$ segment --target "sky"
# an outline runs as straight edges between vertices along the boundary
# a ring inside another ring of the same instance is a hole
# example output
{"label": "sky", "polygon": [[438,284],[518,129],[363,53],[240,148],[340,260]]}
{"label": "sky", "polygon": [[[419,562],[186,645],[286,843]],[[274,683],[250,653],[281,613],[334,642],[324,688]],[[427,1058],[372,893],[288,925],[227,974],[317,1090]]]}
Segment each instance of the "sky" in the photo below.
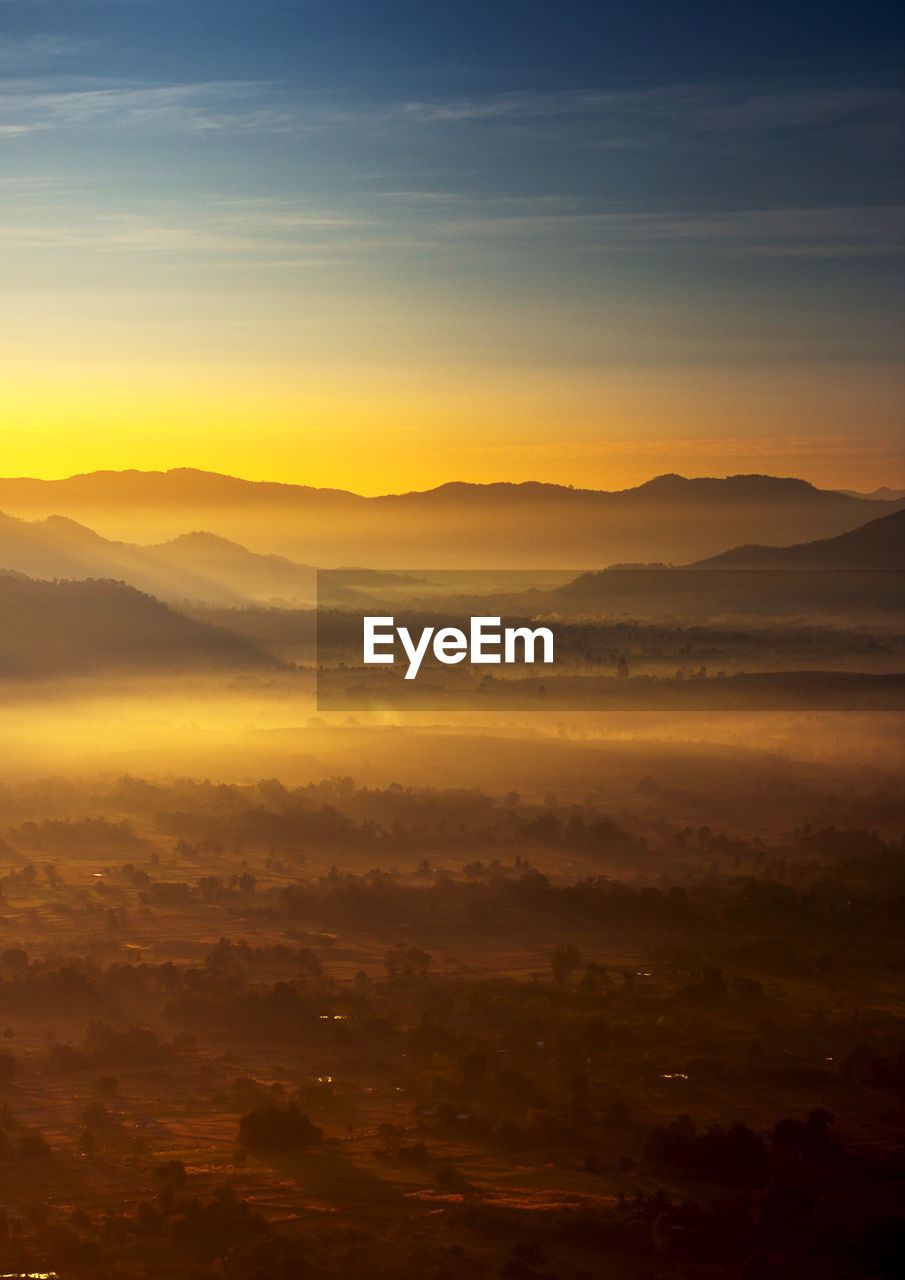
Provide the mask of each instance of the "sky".
{"label": "sky", "polygon": [[754,471],[801,476],[825,487],[905,487],[903,340],[903,22],[898,5],[838,3],[456,0],[0,0],[0,267],[6,296],[0,327],[0,472],[49,478],[102,468],[187,466],[380,494],[457,480],[544,480],[613,489],[665,472],[721,475]]}

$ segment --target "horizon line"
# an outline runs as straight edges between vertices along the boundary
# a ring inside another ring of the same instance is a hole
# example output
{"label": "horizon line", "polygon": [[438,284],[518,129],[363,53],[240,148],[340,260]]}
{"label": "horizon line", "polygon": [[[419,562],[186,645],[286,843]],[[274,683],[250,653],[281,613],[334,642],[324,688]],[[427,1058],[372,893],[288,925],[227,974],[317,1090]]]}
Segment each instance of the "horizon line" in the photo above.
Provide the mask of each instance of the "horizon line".
{"label": "horizon line", "polygon": [[766,479],[803,484],[818,491],[870,497],[885,489],[894,494],[901,493],[905,488],[885,483],[870,491],[818,486],[801,475],[781,475],[770,472],[733,472],[722,475],[686,475],[676,472],[659,473],[637,484],[617,489],[607,489],[540,479],[479,481],[454,478],[422,489],[393,490],[370,494],[334,485],[313,485],[300,480],[254,479],[228,472],[190,466],[176,466],[164,469],[144,468],[102,468],[52,477],[22,475],[0,476],[0,482],[24,482],[45,485],[53,485],[100,476],[136,476],[159,477],[183,474],[229,480],[245,485],[303,489],[324,494],[341,494],[369,501],[382,498],[424,495],[452,488],[489,489],[494,488],[524,488],[533,487],[581,493],[616,494],[633,492],[660,481],[681,481],[687,483],[704,480],[721,481],[747,479]]}

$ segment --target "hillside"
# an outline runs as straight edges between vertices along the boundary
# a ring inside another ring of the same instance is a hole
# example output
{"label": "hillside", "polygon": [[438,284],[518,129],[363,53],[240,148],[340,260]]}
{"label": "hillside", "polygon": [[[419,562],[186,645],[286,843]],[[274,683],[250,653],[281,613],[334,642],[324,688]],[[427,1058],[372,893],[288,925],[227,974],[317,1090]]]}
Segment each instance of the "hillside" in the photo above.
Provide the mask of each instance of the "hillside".
{"label": "hillside", "polygon": [[818,489],[801,479],[754,475],[689,479],[675,475],[660,476],[632,489],[610,492],[537,483],[445,484],[427,491],[366,497],[338,490],[244,480],[186,468],[167,472],[100,472],[56,481],[0,479],[0,509],[30,518],[59,514],[88,523],[108,538],[157,544],[186,533],[193,526],[255,550],[327,567],[353,563],[387,568],[502,567],[594,569],[618,561],[692,561],[720,553],[729,545],[803,542],[840,535],[903,504]]}
{"label": "hillside", "polygon": [[786,547],[753,545],[740,546],[696,563],[691,568],[745,569],[905,569],[905,509],[901,509],[869,522],[850,532],[830,538]]}
{"label": "hillside", "polygon": [[32,522],[0,514],[0,568],[18,571],[32,577],[77,579],[98,578],[118,579],[166,601],[238,606],[246,602],[299,605],[312,601],[315,589],[314,570],[277,556],[259,555],[216,535],[198,532],[183,535],[171,541],[147,547],[107,539],[71,518],[57,515]]}
{"label": "hillside", "polygon": [[883,486],[867,494],[858,491],[845,489],[839,491],[850,496],[861,497],[865,497],[872,500],[893,501],[897,501],[905,498],[905,490],[901,489],[893,489],[887,486]]}
{"label": "hillside", "polygon": [[297,563],[283,556],[256,553],[241,545],[218,535],[201,531],[193,531],[179,536],[167,542],[138,549],[149,559],[163,565],[169,574],[181,570],[203,579],[205,584],[213,584],[222,592],[233,592],[237,597],[261,603],[298,605],[313,603],[316,593],[316,570],[311,566]]}
{"label": "hillside", "polygon": [[214,627],[185,618],[155,599],[121,583],[108,581],[44,582],[9,572],[0,574],[0,678],[54,677],[119,671],[164,672],[265,668],[277,665],[244,640]]}
{"label": "hillside", "polygon": [[549,594],[549,608],[600,615],[675,616],[701,619],[733,614],[862,618],[867,615],[899,616],[902,608],[900,571],[905,569],[905,509],[881,517],[841,536],[785,547],[751,545],[736,548],[687,566],[669,567],[662,565],[613,566],[605,570],[581,574]]}

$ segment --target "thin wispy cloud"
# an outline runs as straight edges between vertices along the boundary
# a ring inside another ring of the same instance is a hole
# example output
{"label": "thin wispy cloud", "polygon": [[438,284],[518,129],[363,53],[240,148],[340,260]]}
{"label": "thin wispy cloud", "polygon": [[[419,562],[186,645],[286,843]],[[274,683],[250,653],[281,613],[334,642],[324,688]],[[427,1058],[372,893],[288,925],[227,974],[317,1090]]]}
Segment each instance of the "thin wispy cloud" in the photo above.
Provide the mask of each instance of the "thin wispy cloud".
{"label": "thin wispy cloud", "polygon": [[747,138],[807,129],[852,128],[886,137],[904,119],[905,94],[893,89],[816,89],[698,85],[667,85],[626,92],[576,91],[509,92],[470,98],[445,98],[377,103],[332,103],[286,83],[247,81],[159,84],[65,81],[61,76],[11,82],[0,96],[2,119],[22,131],[51,129],[101,129],[196,133],[217,130],[244,133],[294,133],[318,131],[382,134],[388,142],[397,131],[463,127],[564,133],[583,146],[647,149],[680,139],[685,145],[723,139],[739,146]]}
{"label": "thin wispy cloud", "polygon": [[169,225],[140,217],[121,216],[97,220],[93,225],[83,226],[62,224],[39,227],[28,225],[6,225],[0,228],[0,245],[20,249],[73,249],[109,252],[138,252],[221,253],[256,249],[256,241],[219,232],[183,225]]}
{"label": "thin wispy cloud", "polygon": [[617,149],[634,147],[644,149],[678,138],[688,144],[708,138],[742,142],[751,137],[805,129],[847,126],[888,132],[891,125],[903,125],[905,95],[894,89],[810,89],[755,86],[691,84],[658,86],[635,91],[515,92],[469,99],[412,101],[392,104],[376,114],[382,122],[401,122],[423,126],[464,125],[521,130],[544,128],[575,131],[582,141]]}
{"label": "thin wispy cloud", "polygon": [[[373,218],[353,216],[344,211],[293,207],[283,200],[200,200],[176,212],[166,200],[155,211],[101,210],[73,205],[68,188],[35,180],[10,183],[8,194],[12,212],[0,225],[0,247],[19,249],[69,249],[105,253],[137,253],[246,256],[249,261],[238,265],[268,265],[261,254],[272,259],[277,252],[285,265],[324,265],[323,251],[325,245],[339,252],[348,244],[361,245],[360,231],[380,226]],[[5,190],[0,180],[0,196]]]}
{"label": "thin wispy cloud", "polygon": [[535,241],[537,237],[556,237],[562,243],[574,238],[585,248],[593,246],[621,252],[686,249],[717,254],[765,256],[845,256],[901,253],[905,247],[905,209],[901,206],[859,207],[847,208],[785,208],[742,210],[704,216],[693,213],[542,212],[450,218],[436,224],[435,233],[470,239],[481,237]]}
{"label": "thin wispy cloud", "polygon": [[307,127],[296,106],[284,109],[262,101],[262,86],[252,82],[236,82],[162,85],[86,84],[63,87],[32,81],[10,82],[0,94],[0,118],[25,133],[52,129],[77,132],[106,131],[173,134],[228,130],[234,132],[272,132],[299,131]]}
{"label": "thin wispy cloud", "polygon": [[[379,250],[468,254],[473,262],[488,254],[602,255],[676,253],[701,257],[836,259],[890,255],[902,252],[902,208],[893,204],[771,205],[768,191],[762,209],[749,206],[709,211],[706,188],[690,194],[683,209],[661,198],[659,209],[613,198],[611,190],[583,191],[588,149],[660,149],[743,150],[758,138],[838,131],[882,144],[904,111],[905,95],[896,90],[676,84],[629,91],[529,91],[435,100],[340,104],[283,83],[241,80],[155,84],[53,76],[12,79],[0,94],[0,139],[13,145],[32,133],[52,131],[77,136],[81,144],[115,135],[129,138],[222,135],[236,144],[267,134],[284,138],[290,173],[299,170],[300,149],[287,148],[304,135],[332,144],[346,178],[342,194],[316,207],[272,192],[259,198],[217,198],[216,190],[190,184],[167,204],[149,195],[100,211],[90,191],[55,207],[16,210],[22,216],[6,220],[0,244],[33,250],[68,247],[107,253],[231,255],[237,263],[343,261]],[[410,147],[442,149],[442,138],[464,128],[489,135],[482,172],[436,173],[419,187],[376,186],[363,169],[379,154],[398,179]],[[511,145],[525,146],[527,155],[576,153],[558,191],[510,192],[491,159]]]}
{"label": "thin wispy cloud", "polygon": [[283,254],[279,261],[298,261],[295,255],[327,252],[333,262],[378,250],[443,250],[445,246],[470,246],[477,253],[483,244],[494,254],[504,245],[536,254],[539,241],[547,252],[658,253],[743,257],[814,257],[837,258],[902,254],[905,208],[900,206],[742,210],[705,216],[683,212],[648,214],[568,210],[549,211],[545,200],[448,201],[414,210],[395,194],[373,204],[369,217],[336,211],[293,209],[281,201],[219,202],[202,205],[178,221],[164,211],[153,214],[122,211],[79,215],[57,200],[31,203],[16,220],[8,219],[0,229],[0,245],[25,249],[75,248],[104,252],[129,252],[266,255]]}
{"label": "thin wispy cloud", "polygon": [[[881,457],[888,453],[888,445],[855,440],[840,433],[819,435],[790,433],[781,435],[718,435],[690,437],[674,436],[635,436],[594,441],[585,439],[538,443],[520,441],[518,454],[525,459],[549,459],[551,455],[578,462],[591,456],[611,458],[620,456],[654,458],[670,453],[687,454],[694,459],[702,456],[731,459],[760,454],[773,458],[820,456],[837,457]],[[490,444],[482,444],[482,454],[512,456],[512,444]]]}
{"label": "thin wispy cloud", "polygon": [[35,35],[17,38],[7,36],[0,46],[0,72],[11,73],[19,75],[60,62],[69,62],[89,56],[97,49],[97,42],[91,39],[64,35]]}

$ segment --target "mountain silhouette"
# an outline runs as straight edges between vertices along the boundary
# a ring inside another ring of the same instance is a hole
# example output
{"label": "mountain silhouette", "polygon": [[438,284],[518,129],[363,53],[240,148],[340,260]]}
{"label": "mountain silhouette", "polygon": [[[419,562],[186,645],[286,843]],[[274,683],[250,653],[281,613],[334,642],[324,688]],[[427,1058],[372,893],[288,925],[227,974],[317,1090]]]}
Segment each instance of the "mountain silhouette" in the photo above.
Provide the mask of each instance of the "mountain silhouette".
{"label": "mountain silhouette", "polygon": [[326,567],[351,563],[390,568],[486,567],[593,568],[619,561],[691,561],[718,554],[733,544],[794,544],[837,536],[903,504],[819,489],[801,479],[754,475],[691,479],[667,474],[630,489],[611,492],[535,482],[478,484],[454,481],[429,490],[365,497],[341,490],[248,480],[185,468],[164,472],[98,472],[57,481],[0,479],[0,510],[33,518],[57,513],[89,524],[108,538],[157,544],[199,527],[244,547]]}
{"label": "mountain silhouette", "polygon": [[13,569],[32,577],[77,579],[106,578],[122,581],[169,602],[188,600],[199,603],[236,606],[247,602],[298,605],[312,602],[315,594],[315,571],[279,556],[259,555],[216,535],[200,532],[186,533],[171,541],[147,547],[110,540],[70,518],[57,515],[31,522],[0,513],[0,568]]}
{"label": "mountain silhouette", "polygon": [[689,567],[726,569],[741,568],[812,569],[905,569],[905,508],[878,518],[848,533],[812,542],[785,547],[754,545],[741,546],[697,562]]}
{"label": "mountain silhouette", "polygon": [[905,489],[892,489],[887,486],[883,486],[869,493],[862,493],[858,491],[845,489],[839,491],[850,496],[868,498],[872,500],[891,501],[899,501],[905,498]]}
{"label": "mountain silhouette", "polygon": [[900,616],[902,604],[901,570],[905,569],[905,510],[898,510],[836,537],[785,547],[745,545],[685,566],[649,565],[615,565],[603,570],[583,573],[551,592],[545,605],[536,602],[535,607],[588,615],[677,616],[698,620],[732,614],[828,617]]}
{"label": "mountain silhouette", "polygon": [[313,604],[316,594],[316,570],[311,566],[297,563],[283,556],[256,553],[241,545],[216,534],[194,530],[161,544],[139,548],[146,556],[164,565],[169,573],[181,568],[245,599],[273,604]]}
{"label": "mountain silhouette", "polygon": [[121,583],[108,581],[55,582],[37,581],[18,573],[0,572],[0,679],[82,675],[115,671],[168,672],[272,668],[278,665],[248,642],[221,629],[186,618],[155,599]]}

